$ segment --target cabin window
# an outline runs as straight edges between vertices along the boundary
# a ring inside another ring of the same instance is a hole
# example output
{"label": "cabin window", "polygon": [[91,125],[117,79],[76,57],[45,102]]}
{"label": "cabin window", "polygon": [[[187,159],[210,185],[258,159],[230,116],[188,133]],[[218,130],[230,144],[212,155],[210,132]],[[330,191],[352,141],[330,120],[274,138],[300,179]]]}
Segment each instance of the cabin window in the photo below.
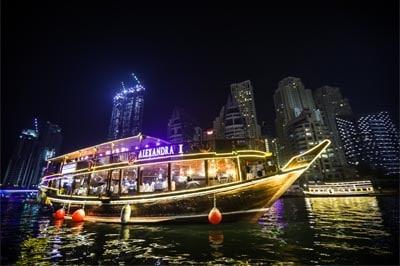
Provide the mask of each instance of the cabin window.
{"label": "cabin window", "polygon": [[90,189],[89,194],[98,196],[101,195],[105,195],[106,193],[107,182],[108,176],[108,171],[100,171],[98,172],[94,172],[91,177],[90,180]]}
{"label": "cabin window", "polygon": [[140,192],[149,193],[153,192],[157,192],[168,191],[168,164],[164,163],[165,164],[159,164],[144,166],[140,168]]}
{"label": "cabin window", "polygon": [[95,162],[96,166],[98,166],[105,165],[110,163],[110,156],[103,156],[99,157],[97,160],[96,158],[96,164]]}
{"label": "cabin window", "polygon": [[88,179],[89,175],[87,174],[83,175],[80,175],[76,176],[73,178],[72,187],[72,194],[75,195],[82,196],[86,196],[88,193],[88,187],[89,189],[88,182],[89,181]]}
{"label": "cabin window", "polygon": [[237,173],[235,161],[231,159],[211,159],[213,160],[208,160],[208,170],[209,184],[214,185],[226,183],[237,181],[239,180],[238,173]]}
{"label": "cabin window", "polygon": [[126,168],[128,169],[123,169],[122,173],[121,188],[121,195],[133,195],[137,193],[137,168]]}
{"label": "cabin window", "polygon": [[242,168],[243,178],[245,178],[247,180],[252,179],[258,177],[264,176],[266,175],[266,171],[264,161],[248,159],[244,159],[246,160],[243,160]]}
{"label": "cabin window", "polygon": [[171,168],[171,191],[177,190],[181,190],[202,187],[206,186],[205,169],[205,162],[202,160],[194,160],[190,161],[186,161],[176,162],[172,163]]}
{"label": "cabin window", "polygon": [[72,188],[73,176],[71,175],[64,175],[60,180],[60,185],[61,189],[60,190],[60,194],[68,195],[72,194]]}
{"label": "cabin window", "polygon": [[110,188],[109,188],[111,196],[112,195],[118,195],[119,193],[119,185],[120,171],[119,169],[117,170],[113,170],[111,174]]}
{"label": "cabin window", "polygon": [[51,182],[50,187],[57,189],[59,189],[60,185],[60,179],[54,179],[49,182]]}

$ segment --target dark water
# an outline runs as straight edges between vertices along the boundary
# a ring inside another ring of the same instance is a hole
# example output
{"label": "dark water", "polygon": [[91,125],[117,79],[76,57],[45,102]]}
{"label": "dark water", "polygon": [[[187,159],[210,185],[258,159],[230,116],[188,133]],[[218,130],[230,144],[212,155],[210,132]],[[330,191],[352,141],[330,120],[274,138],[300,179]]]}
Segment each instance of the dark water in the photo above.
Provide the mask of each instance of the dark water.
{"label": "dark water", "polygon": [[69,265],[86,264],[128,265],[143,264],[148,265],[187,264],[271,264],[275,265],[288,264],[398,264],[399,248],[399,210],[398,197],[351,197],[347,198],[315,198],[311,199],[295,198],[279,199],[258,223],[232,223],[215,226],[209,225],[153,225],[145,226],[133,225],[127,226],[104,224],[85,223],[77,224],[67,221],[56,223],[50,217],[39,214],[37,205],[20,201],[12,203],[2,202],[1,211],[1,265],[10,264],[38,264],[42,265],[57,264]]}

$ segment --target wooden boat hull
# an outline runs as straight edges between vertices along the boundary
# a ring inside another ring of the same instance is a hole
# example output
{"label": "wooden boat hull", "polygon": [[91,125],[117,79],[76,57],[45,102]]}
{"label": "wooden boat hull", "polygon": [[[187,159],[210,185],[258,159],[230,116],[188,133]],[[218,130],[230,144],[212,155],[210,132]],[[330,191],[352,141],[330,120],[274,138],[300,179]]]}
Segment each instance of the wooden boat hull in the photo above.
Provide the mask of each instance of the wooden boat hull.
{"label": "wooden boat hull", "polygon": [[330,140],[325,140],[313,148],[300,155],[294,156],[281,170],[279,174],[235,182],[201,188],[159,193],[144,193],[131,197],[106,198],[60,195],[58,190],[42,187],[51,203],[57,208],[63,207],[67,208],[67,213],[72,214],[76,209],[84,208],[89,221],[113,222],[120,222],[121,209],[126,205],[131,206],[131,215],[128,223],[177,222],[208,222],[208,214],[215,205],[222,214],[224,222],[251,218],[256,219],[281,196],[316,159],[326,148],[330,144]]}
{"label": "wooden boat hull", "polygon": [[87,215],[93,217],[88,220],[99,221],[120,222],[120,215],[122,207],[128,203],[131,207],[131,220],[136,223],[145,222],[208,222],[208,214],[214,205],[214,194],[217,208],[219,209],[223,216],[224,221],[234,221],[242,219],[254,219],[261,214],[277,200],[286,190],[302,173],[303,169],[268,177],[262,177],[251,180],[190,191],[186,191],[171,193],[165,193],[158,195],[143,195],[143,197],[120,198],[114,200],[106,199],[102,200],[98,199],[89,201],[67,196],[63,197],[61,196],[55,197],[50,192],[48,197],[56,209],[64,206],[72,214],[75,210],[83,207]]}

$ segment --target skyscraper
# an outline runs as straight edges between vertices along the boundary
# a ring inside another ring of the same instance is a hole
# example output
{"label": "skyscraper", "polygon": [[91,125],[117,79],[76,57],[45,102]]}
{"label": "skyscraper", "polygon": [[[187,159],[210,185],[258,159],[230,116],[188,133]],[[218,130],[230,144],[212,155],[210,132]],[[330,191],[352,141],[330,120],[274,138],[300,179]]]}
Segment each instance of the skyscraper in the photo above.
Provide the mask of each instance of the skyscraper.
{"label": "skyscraper", "polygon": [[174,107],[171,117],[168,123],[168,140],[172,143],[186,143],[196,141],[200,141],[202,132],[200,128],[200,132],[193,117],[188,114],[182,108]]}
{"label": "skyscraper", "polygon": [[122,87],[121,91],[117,93],[114,97],[113,102],[113,107],[109,129],[108,139],[110,140],[128,137],[139,134],[141,132],[142,128],[143,117],[145,88],[141,84],[137,77],[133,73],[132,75],[133,82],[130,86],[129,83],[126,86],[122,81]]}
{"label": "skyscraper", "polygon": [[[316,109],[311,90],[305,89],[303,84],[299,78],[293,77],[287,77],[279,82],[278,87],[274,95],[274,101],[276,113],[276,126],[278,139],[281,149],[279,153],[281,163],[285,163],[291,156],[301,153],[317,144],[325,139],[331,139],[332,137],[323,120],[320,111]],[[306,179],[334,179],[342,177],[341,165],[334,152],[334,145],[331,145],[321,156],[321,157],[304,175]]]}
{"label": "skyscraper", "polygon": [[[346,153],[343,146],[344,145],[342,142],[346,141],[346,147],[349,148],[350,146],[348,135],[344,131],[346,126],[350,126],[350,124],[344,122],[353,120],[353,113],[349,103],[348,99],[343,97],[338,87],[324,86],[315,90],[313,94],[316,106],[321,112],[323,120],[328,128],[332,136],[332,141],[334,142],[336,150],[335,151],[342,165],[347,165],[347,160]],[[343,134],[339,134],[338,123],[338,118],[342,126],[341,133]],[[351,134],[352,128],[346,129],[349,130],[348,134]],[[350,154],[348,149],[347,154],[350,156],[354,156]],[[345,139],[341,139],[342,135]],[[349,159],[351,160],[355,158]]]}
{"label": "skyscraper", "polygon": [[37,168],[37,164],[40,152],[39,145],[39,132],[33,129],[24,129],[21,133],[17,144],[11,157],[6,171],[5,178],[3,182],[3,186],[9,187],[13,187],[20,188],[18,187],[26,188],[30,187],[33,179],[37,179],[35,177]]}
{"label": "skyscraper", "polygon": [[255,104],[253,89],[250,79],[239,83],[235,83],[230,85],[231,90],[231,94],[238,104],[241,112],[245,119],[247,130],[247,134],[248,138],[255,139],[260,138],[260,127],[257,122],[257,118]]}
{"label": "skyscraper", "polygon": [[34,129],[23,129],[19,137],[18,142],[11,157],[6,171],[5,178],[2,185],[6,187],[23,188],[37,188],[46,165],[46,160],[51,157],[55,156],[59,153],[62,140],[61,130],[57,125],[47,122],[45,127],[39,127],[36,118],[35,121]]}
{"label": "skyscraper", "polygon": [[292,77],[287,77],[280,81],[278,85],[278,89],[274,92],[274,99],[276,115],[276,128],[278,136],[284,134],[284,129],[287,125],[288,122],[299,116],[304,109],[315,110],[315,105],[312,96],[311,90],[306,90],[300,78]]}
{"label": "skyscraper", "polygon": [[360,159],[361,153],[361,141],[356,122],[353,118],[336,117],[336,125],[340,141],[340,144],[345,156],[347,164],[351,165],[356,166],[360,163],[361,157]]}
{"label": "skyscraper", "polygon": [[359,118],[357,122],[361,137],[362,145],[362,159],[375,169],[381,169],[388,175],[398,175],[400,171],[399,144],[399,133],[392,121],[388,112],[383,111],[381,112],[367,115]]}
{"label": "skyscraper", "polygon": [[235,99],[230,93],[226,103],[222,108],[220,114],[214,121],[214,131],[218,139],[244,139],[248,138],[247,126],[245,117],[240,110],[238,102]]}

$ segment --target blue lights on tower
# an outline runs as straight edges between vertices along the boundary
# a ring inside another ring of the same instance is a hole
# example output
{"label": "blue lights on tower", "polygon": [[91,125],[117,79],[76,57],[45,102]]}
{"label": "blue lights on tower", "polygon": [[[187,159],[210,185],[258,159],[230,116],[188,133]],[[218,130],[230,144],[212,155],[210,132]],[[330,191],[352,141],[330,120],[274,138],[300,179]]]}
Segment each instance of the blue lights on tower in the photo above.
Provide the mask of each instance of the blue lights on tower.
{"label": "blue lights on tower", "polygon": [[143,116],[144,102],[144,97],[145,89],[137,77],[133,72],[131,75],[133,83],[127,84],[121,81],[122,89],[113,97],[113,107],[109,129],[108,139],[110,140],[128,137],[136,135],[140,133],[142,129]]}

